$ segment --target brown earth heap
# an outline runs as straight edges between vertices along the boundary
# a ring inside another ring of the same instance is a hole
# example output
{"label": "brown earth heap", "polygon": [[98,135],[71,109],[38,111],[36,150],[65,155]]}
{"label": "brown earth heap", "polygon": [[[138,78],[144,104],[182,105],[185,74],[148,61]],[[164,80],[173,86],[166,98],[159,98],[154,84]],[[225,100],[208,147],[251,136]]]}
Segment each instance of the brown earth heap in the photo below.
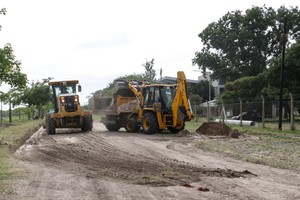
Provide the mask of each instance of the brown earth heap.
{"label": "brown earth heap", "polygon": [[216,136],[225,136],[231,138],[238,138],[239,134],[237,130],[234,130],[232,129],[228,126],[226,124],[214,122],[204,122],[196,131],[196,133],[203,134],[203,135]]}

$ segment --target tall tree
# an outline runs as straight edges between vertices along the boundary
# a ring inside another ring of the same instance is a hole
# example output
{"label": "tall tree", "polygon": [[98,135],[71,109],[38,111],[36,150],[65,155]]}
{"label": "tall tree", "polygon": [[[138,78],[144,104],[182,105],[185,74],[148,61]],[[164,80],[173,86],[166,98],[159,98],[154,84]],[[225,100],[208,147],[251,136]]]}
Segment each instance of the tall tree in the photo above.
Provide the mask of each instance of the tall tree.
{"label": "tall tree", "polygon": [[114,92],[114,82],[116,80],[135,80],[140,81],[144,80],[144,75],[142,74],[134,74],[136,73],[128,75],[118,77],[108,84],[108,86],[103,89],[95,91],[92,95],[95,95],[101,97],[112,97],[112,96]]}
{"label": "tall tree", "polygon": [[[196,84],[196,85],[191,87],[190,90],[191,93],[195,95],[199,95],[203,101],[208,101],[210,99],[214,99],[215,95],[214,93],[214,89],[212,85],[210,85],[208,80],[201,80],[201,81]],[[209,99],[209,88],[210,86],[210,95],[211,95]]]}
{"label": "tall tree", "polygon": [[[1,8],[0,11],[0,15],[6,15],[6,8]],[[0,31],[2,29],[2,25],[0,25]]]}
{"label": "tall tree", "polygon": [[153,59],[150,61],[146,60],[146,63],[142,64],[142,65],[145,69],[145,80],[149,81],[151,83],[155,82],[155,78],[156,74],[154,67],[154,59]]}
{"label": "tall tree", "polygon": [[[4,48],[0,48],[0,86],[4,83],[8,84],[13,88],[11,89],[20,88],[25,88],[27,82],[27,78],[26,74],[21,73],[21,62],[17,60],[16,59],[14,53],[13,55],[13,50],[10,44],[5,44]],[[1,8],[0,11],[0,15],[5,15],[7,11],[6,8]],[[0,31],[2,27],[0,24]]]}
{"label": "tall tree", "polygon": [[235,99],[237,102],[239,97],[246,98],[250,101],[256,97],[260,97],[262,93],[263,88],[267,86],[266,73],[262,73],[256,76],[245,76],[234,81],[226,83],[225,86],[225,90],[221,96],[223,100],[230,100]]}
{"label": "tall tree", "polygon": [[[300,40],[299,40],[289,48],[287,49],[285,67],[283,76],[284,78],[283,85],[285,93],[288,96],[289,93],[298,94],[300,95],[300,79],[299,81],[300,73]],[[279,74],[280,74],[281,59],[280,57],[278,58],[273,60],[266,74],[267,74],[268,86],[264,91],[266,95],[270,95],[276,93],[274,90],[277,90],[277,94],[278,94],[280,82],[280,78]]]}
{"label": "tall tree", "polygon": [[222,17],[218,22],[214,22],[208,25],[199,35],[203,43],[203,47],[200,52],[196,52],[196,56],[193,59],[193,64],[197,64],[203,71],[209,70],[213,71],[212,78],[227,82],[232,81],[244,76],[254,76],[266,70],[270,60],[271,59],[280,55],[281,48],[279,43],[282,30],[282,21],[285,16],[288,18],[288,34],[290,41],[294,41],[300,38],[300,13],[297,7],[288,9],[284,7],[280,7],[277,11],[269,7],[253,7],[243,12],[239,10],[229,12]]}
{"label": "tall tree", "polygon": [[47,90],[48,86],[47,84],[52,78],[48,77],[50,78],[44,79],[42,81],[38,81],[34,83],[32,83],[31,87],[26,89],[24,92],[23,96],[20,99],[21,102],[25,104],[29,107],[33,107],[37,109],[38,111],[38,116],[41,116],[41,111],[45,111],[44,110],[43,108],[48,109],[50,107],[48,106],[47,108],[47,106],[51,100],[51,98]]}
{"label": "tall tree", "polygon": [[11,86],[13,88],[11,89],[18,88],[23,88],[25,87],[27,82],[27,78],[26,74],[22,73],[21,70],[21,62],[17,60],[16,59],[13,53],[13,50],[10,44],[5,44],[4,48],[0,48],[0,84],[5,83]]}

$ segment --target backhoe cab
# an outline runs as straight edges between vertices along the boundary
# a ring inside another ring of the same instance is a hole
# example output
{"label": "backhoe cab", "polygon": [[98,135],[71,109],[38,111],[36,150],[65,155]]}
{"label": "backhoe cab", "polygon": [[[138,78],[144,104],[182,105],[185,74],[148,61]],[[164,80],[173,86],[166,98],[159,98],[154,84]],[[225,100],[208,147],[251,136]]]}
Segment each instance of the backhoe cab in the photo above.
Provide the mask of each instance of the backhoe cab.
{"label": "backhoe cab", "polygon": [[80,105],[79,96],[76,92],[81,92],[81,87],[78,80],[71,80],[67,81],[59,81],[49,82],[50,92],[52,99],[54,107],[53,112],[46,115],[46,129],[48,134],[56,134],[56,128],[81,128],[82,131],[87,131],[92,130],[93,125],[92,116],[92,111],[83,111]]}

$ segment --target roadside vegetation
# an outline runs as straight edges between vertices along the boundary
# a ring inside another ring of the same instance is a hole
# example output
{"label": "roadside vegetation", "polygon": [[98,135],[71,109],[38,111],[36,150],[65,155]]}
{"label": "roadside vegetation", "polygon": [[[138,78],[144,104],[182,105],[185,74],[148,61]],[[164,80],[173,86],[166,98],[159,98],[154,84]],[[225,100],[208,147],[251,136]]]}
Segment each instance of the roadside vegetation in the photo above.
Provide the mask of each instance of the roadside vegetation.
{"label": "roadside vegetation", "polygon": [[19,121],[15,122],[9,126],[0,127],[0,194],[4,191],[9,181],[20,175],[14,171],[14,165],[13,158],[14,160],[13,154],[17,148],[25,142],[32,134],[34,132],[41,126],[42,120],[29,120],[24,121]]}
{"label": "roadside vegetation", "polygon": [[[231,129],[236,129],[242,135],[238,139],[230,138],[220,138],[200,139],[194,140],[194,145],[205,151],[216,152],[220,154],[253,163],[266,165],[278,168],[300,171],[300,131],[288,131],[288,124],[285,125],[286,129],[282,131],[275,129],[273,124],[271,123],[266,125],[273,128],[265,128],[245,126],[230,125]],[[191,122],[187,123],[186,128],[193,134],[204,121],[200,122]]]}

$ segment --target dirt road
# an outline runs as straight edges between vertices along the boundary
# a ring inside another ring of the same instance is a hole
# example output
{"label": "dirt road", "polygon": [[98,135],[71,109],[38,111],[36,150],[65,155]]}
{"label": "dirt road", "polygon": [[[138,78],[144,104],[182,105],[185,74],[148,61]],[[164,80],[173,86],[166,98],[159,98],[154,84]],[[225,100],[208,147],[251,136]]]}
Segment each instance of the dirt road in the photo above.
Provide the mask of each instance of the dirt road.
{"label": "dirt road", "polygon": [[90,199],[198,199],[300,199],[300,175],[292,171],[277,169],[266,166],[258,165],[223,157],[219,155],[202,151],[193,147],[192,142],[195,138],[179,137],[169,134],[146,135],[142,133],[130,134],[124,131],[116,132],[108,132],[100,123],[94,122],[94,128],[92,132],[82,133],[75,130],[68,130],[69,134],[60,129],[56,135],[47,135],[42,128],[15,153],[17,161],[25,176],[14,182],[10,191],[0,199]]}

